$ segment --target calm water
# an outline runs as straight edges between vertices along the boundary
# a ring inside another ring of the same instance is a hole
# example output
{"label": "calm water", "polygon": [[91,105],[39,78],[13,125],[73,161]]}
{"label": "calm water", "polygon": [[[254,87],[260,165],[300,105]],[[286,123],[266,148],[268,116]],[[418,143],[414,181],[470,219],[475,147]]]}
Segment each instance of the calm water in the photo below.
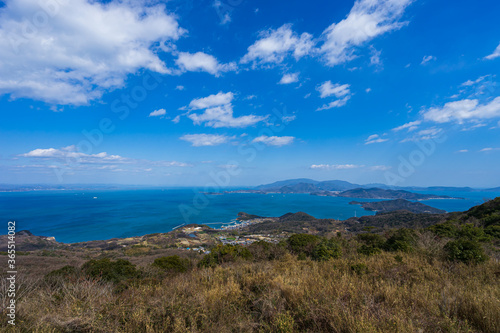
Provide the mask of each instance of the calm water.
{"label": "calm water", "polygon": [[[196,189],[143,189],[139,190],[73,191],[45,191],[0,193],[0,219],[5,222],[0,234],[6,234],[7,220],[16,220],[17,230],[29,230],[36,235],[53,236],[60,242],[74,242],[134,236],[160,232],[167,232],[180,225],[187,223],[207,224],[212,227],[219,227],[234,220],[240,211],[263,216],[279,216],[289,212],[303,211],[318,218],[331,218],[344,219],[354,216],[373,215],[373,212],[364,211],[361,207],[349,205],[348,202],[358,199],[313,196],[306,194],[270,194],[266,195],[250,194],[228,194],[217,196],[201,196]],[[462,211],[483,202],[483,198],[492,198],[500,196],[500,192],[464,192],[425,192],[436,194],[467,198],[463,200],[430,200],[422,202],[431,206],[448,211]]]}

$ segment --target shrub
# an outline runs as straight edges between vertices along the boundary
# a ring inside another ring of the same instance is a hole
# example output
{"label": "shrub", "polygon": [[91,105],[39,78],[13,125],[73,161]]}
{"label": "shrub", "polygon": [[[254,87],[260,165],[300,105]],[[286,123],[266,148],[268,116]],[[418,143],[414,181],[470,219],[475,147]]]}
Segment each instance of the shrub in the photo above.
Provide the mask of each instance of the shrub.
{"label": "shrub", "polygon": [[198,264],[199,267],[214,267],[219,264],[226,262],[235,261],[239,259],[242,260],[248,260],[253,257],[251,252],[246,248],[242,246],[238,245],[229,245],[218,245],[211,250],[211,253],[205,255],[202,259]]}
{"label": "shrub", "polygon": [[484,229],[479,227],[476,227],[469,223],[463,225],[458,233],[459,237],[474,241],[485,242],[491,240],[491,238],[489,235],[485,234]]}
{"label": "shrub", "polygon": [[338,258],[342,255],[342,251],[340,246],[335,240],[331,239],[329,240],[324,240],[319,243],[313,250],[312,254],[312,258],[317,261],[324,261],[328,260],[332,258]]}
{"label": "shrub", "polygon": [[369,272],[367,265],[363,263],[357,263],[359,264],[355,264],[351,265],[351,270],[357,274],[357,275],[361,275],[366,274]]}
{"label": "shrub", "polygon": [[295,234],[290,236],[287,241],[290,249],[293,253],[297,254],[304,253],[309,256],[312,255],[313,250],[321,241],[320,237],[314,235],[306,234]]}
{"label": "shrub", "polygon": [[445,246],[444,249],[447,255],[448,260],[455,261],[460,261],[466,263],[480,263],[485,261],[489,258],[484,252],[482,247],[478,242],[462,238],[457,240],[448,242]]}
{"label": "shrub", "polygon": [[378,234],[367,233],[363,233],[356,236],[357,240],[360,241],[369,246],[381,248],[384,244],[385,242],[385,238]]}
{"label": "shrub", "polygon": [[493,225],[484,229],[485,233],[493,238],[495,238],[500,239],[500,226],[498,225]]}
{"label": "shrub", "polygon": [[357,249],[357,252],[364,255],[368,256],[378,254],[381,252],[381,249],[378,247],[371,246],[363,244],[360,248]]}
{"label": "shrub", "polygon": [[69,265],[67,265],[59,269],[51,271],[51,272],[46,275],[47,278],[59,277],[63,277],[65,278],[76,275],[77,274],[77,270],[76,267]]}
{"label": "shrub", "polygon": [[184,272],[188,270],[190,266],[190,260],[185,258],[181,258],[177,255],[172,256],[167,256],[158,258],[153,261],[152,266],[157,267],[164,270],[174,272]]}
{"label": "shrub", "polygon": [[120,259],[113,261],[107,258],[96,260],[94,259],[87,262],[82,266],[82,269],[86,275],[95,278],[101,278],[105,280],[117,283],[122,280],[141,276],[140,275],[140,272],[137,270],[135,265],[126,260]]}
{"label": "shrub", "polygon": [[412,251],[416,244],[416,236],[414,230],[403,228],[395,231],[391,237],[385,242],[384,247],[387,251],[399,251],[408,252]]}
{"label": "shrub", "polygon": [[444,222],[446,223],[437,224],[429,227],[428,229],[434,233],[438,236],[442,237],[455,238],[457,237],[459,230],[457,226],[449,222]]}
{"label": "shrub", "polygon": [[287,252],[286,248],[286,244],[276,244],[264,241],[258,241],[251,244],[247,249],[252,253],[253,257],[256,261],[265,260],[274,260],[282,258]]}

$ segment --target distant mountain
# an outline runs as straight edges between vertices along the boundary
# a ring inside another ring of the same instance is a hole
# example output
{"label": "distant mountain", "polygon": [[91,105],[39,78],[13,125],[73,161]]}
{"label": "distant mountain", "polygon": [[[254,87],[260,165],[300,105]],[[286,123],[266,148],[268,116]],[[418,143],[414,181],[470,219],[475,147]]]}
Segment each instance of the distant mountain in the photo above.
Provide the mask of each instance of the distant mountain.
{"label": "distant mountain", "polygon": [[[282,192],[281,188],[285,186],[293,188],[295,186],[300,183],[307,184],[311,184],[317,187],[316,191],[310,191],[313,192],[318,192],[331,191],[335,192],[339,191],[343,191],[360,188],[376,188],[390,190],[419,191],[440,191],[469,192],[475,192],[479,191],[490,192],[500,192],[500,187],[485,189],[479,189],[468,187],[458,187],[436,186],[428,187],[406,186],[407,187],[393,186],[379,183],[363,184],[356,184],[340,180],[319,181],[305,178],[301,178],[297,179],[292,179],[279,181],[269,184],[265,184],[257,186],[252,190],[259,190],[265,192]],[[289,192],[288,188],[282,193],[306,193],[304,192]]]}
{"label": "distant mountain", "polygon": [[348,190],[337,194],[337,196],[342,197],[354,198],[373,199],[397,199],[416,200],[439,199],[452,199],[448,196],[441,196],[429,194],[424,194],[416,193],[400,190],[388,190],[377,188],[371,188],[367,189],[361,188],[356,188],[358,189]]}
{"label": "distant mountain", "polygon": [[413,202],[402,199],[393,200],[374,202],[361,202],[353,201],[348,204],[358,204],[362,206],[365,210],[372,211],[377,211],[377,213],[384,213],[393,211],[404,210],[414,213],[444,214],[447,211],[442,210],[423,204],[419,202]]}
{"label": "distant mountain", "polygon": [[278,189],[284,186],[290,186],[295,185],[300,183],[315,184],[319,183],[319,181],[304,178],[300,178],[298,179],[294,179],[279,181],[269,184],[260,185],[255,187],[255,189],[261,190]]}

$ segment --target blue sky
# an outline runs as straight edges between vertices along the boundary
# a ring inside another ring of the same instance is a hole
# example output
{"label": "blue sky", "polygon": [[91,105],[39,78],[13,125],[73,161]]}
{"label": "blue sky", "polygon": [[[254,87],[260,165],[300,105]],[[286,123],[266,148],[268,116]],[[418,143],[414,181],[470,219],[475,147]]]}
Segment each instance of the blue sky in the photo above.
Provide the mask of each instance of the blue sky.
{"label": "blue sky", "polygon": [[499,88],[500,50],[499,1],[489,0],[479,2],[432,0],[288,1],[119,1],[53,0],[49,1],[21,0],[0,2],[0,183],[110,183],[184,186],[213,184],[234,186],[259,184],[286,178],[341,179],[359,183],[381,182],[397,185],[443,185],[489,187],[500,186],[500,92]]}

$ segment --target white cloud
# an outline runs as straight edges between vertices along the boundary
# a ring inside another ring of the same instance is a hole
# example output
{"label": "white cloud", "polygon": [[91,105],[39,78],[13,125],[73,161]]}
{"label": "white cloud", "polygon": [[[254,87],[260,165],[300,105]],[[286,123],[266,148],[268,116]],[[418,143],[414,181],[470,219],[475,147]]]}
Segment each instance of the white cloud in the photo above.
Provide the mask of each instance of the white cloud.
{"label": "white cloud", "polygon": [[296,117],[295,115],[290,115],[292,116],[283,116],[281,119],[283,123],[288,123],[293,121],[297,118]]}
{"label": "white cloud", "polygon": [[296,82],[298,82],[298,79],[299,73],[293,73],[289,74],[284,74],[280,81],[279,80],[279,84],[290,84]]}
{"label": "white cloud", "polygon": [[206,109],[203,113],[199,114],[193,113],[187,116],[197,125],[205,123],[205,126],[209,126],[215,128],[227,127],[232,128],[242,128],[251,126],[268,118],[264,116],[248,115],[238,117],[234,117],[233,113],[232,104],[227,104],[225,105],[219,106]]}
{"label": "white cloud", "polygon": [[444,131],[440,128],[432,127],[427,129],[421,130],[416,133],[412,136],[402,140],[399,142],[407,142],[418,141],[434,139],[440,136],[443,132]]}
{"label": "white cloud", "polygon": [[290,144],[294,141],[295,137],[289,136],[284,136],[280,137],[276,136],[268,136],[262,135],[252,140],[253,143],[262,143],[271,146],[275,146],[279,147]]}
{"label": "white cloud", "polygon": [[185,87],[181,85],[177,85],[175,89],[181,91],[185,90]]}
{"label": "white cloud", "polygon": [[336,100],[322,106],[317,109],[317,111],[325,110],[333,108],[338,107],[344,106],[351,97],[351,93],[349,87],[351,86],[348,84],[342,84],[336,83],[334,84],[330,81],[326,81],[317,87],[316,89],[320,94],[320,98],[326,98],[332,96],[340,98]]}
{"label": "white cloud", "polygon": [[488,119],[500,117],[500,97],[496,97],[496,98],[487,103],[479,104],[478,99],[465,99],[447,103],[442,107],[436,107],[425,110],[421,112],[425,120],[443,123],[455,121],[459,123],[468,120]]}
{"label": "white cloud", "polygon": [[500,150],[500,148],[495,148],[487,147],[489,148],[484,148],[479,151],[482,152],[496,151]]}
{"label": "white cloud", "polygon": [[384,142],[388,141],[388,139],[381,138],[378,134],[373,134],[375,135],[371,135],[365,140],[365,144],[381,143]]}
{"label": "white cloud", "polygon": [[176,124],[180,122],[180,115],[178,115],[172,119],[172,122]]}
{"label": "white cloud", "polygon": [[404,129],[408,129],[408,133],[409,132],[416,130],[421,123],[422,122],[418,120],[416,121],[410,122],[402,125],[398,127],[391,129],[394,131],[400,131]]}
{"label": "white cloud", "polygon": [[231,92],[226,93],[220,92],[219,93],[202,98],[195,99],[190,102],[189,108],[193,110],[204,109],[221,105],[230,104],[234,98],[234,94]]}
{"label": "white cloud", "polygon": [[490,60],[500,57],[500,44],[499,44],[492,54],[489,55],[485,57],[485,59],[489,59]]}
{"label": "white cloud", "polygon": [[186,134],[188,135],[183,135],[180,139],[191,143],[194,147],[209,146],[214,146],[222,144],[227,142],[233,138],[224,135],[202,134]]}
{"label": "white cloud", "polygon": [[355,52],[356,48],[373,39],[378,36],[400,28],[407,24],[406,22],[399,22],[406,8],[414,0],[386,0],[382,1],[366,0],[358,0],[355,3],[348,16],[343,20],[338,23],[330,25],[323,33],[324,44],[321,46],[320,51],[323,55],[328,65],[332,66],[352,60],[356,57]]}
{"label": "white cloud", "polygon": [[334,84],[333,85],[330,80],[325,82],[316,88],[317,91],[320,92],[320,97],[323,98],[329,97],[333,95],[334,95],[338,98],[340,98],[350,94],[349,84],[342,84],[342,85],[338,83]]}
{"label": "white cloud", "polygon": [[490,76],[491,75],[484,75],[473,81],[472,80],[468,80],[465,82],[460,85],[462,86],[472,86],[483,81],[486,78]]}
{"label": "white cloud", "polygon": [[39,158],[50,159],[54,159],[69,160],[73,162],[82,163],[122,163],[127,162],[127,159],[118,155],[110,155],[105,152],[103,152],[96,154],[88,154],[82,153],[78,151],[76,146],[72,145],[58,149],[52,148],[43,149],[41,148],[35,149],[27,153],[18,156],[25,157]]}
{"label": "white cloud", "polygon": [[[95,1],[79,0],[50,2],[57,5],[47,12],[42,10],[37,0],[8,1],[0,10],[0,63],[5,65],[0,67],[0,94],[9,94],[14,98],[30,98],[56,104],[68,104],[81,105],[98,98],[105,92],[123,86],[128,75],[144,69],[164,74],[171,72],[155,52],[152,46],[177,40],[186,31],[181,28],[173,15],[166,13],[164,5],[148,5],[144,2],[112,1],[105,4]],[[40,24],[29,32],[29,20],[22,18],[40,17],[41,13],[47,18],[46,24]]]}
{"label": "white cloud", "polygon": [[363,166],[351,164],[334,165],[326,164],[314,164],[310,166],[310,169],[329,170],[333,170],[352,169],[361,167]]}
{"label": "white cloud", "polygon": [[467,149],[463,149],[463,150],[456,151],[459,153],[466,153],[469,151]]}
{"label": "white cloud", "polygon": [[292,54],[296,60],[311,53],[314,46],[314,43],[310,34],[306,33],[299,35],[292,31],[291,24],[286,24],[275,30],[262,31],[259,35],[260,39],[250,46],[247,53],[240,61],[242,64],[251,63],[255,65],[260,64],[277,64],[283,62],[283,61],[287,55]]}
{"label": "white cloud", "polygon": [[[118,165],[126,168],[119,171],[135,171],[129,167],[133,167],[135,165],[155,167],[191,167],[192,165],[183,162],[173,161],[154,161],[138,159],[128,158],[117,155],[111,155],[105,152],[101,152],[96,154],[88,154],[80,152],[76,146],[73,145],[61,148],[43,148],[35,149],[27,153],[18,155],[20,157],[48,161],[57,161],[59,165],[56,167],[65,170],[69,169],[80,170],[106,170],[117,171]],[[34,167],[33,164],[29,166]]]}
{"label": "white cloud", "polygon": [[166,115],[166,110],[164,109],[157,109],[159,110],[155,110],[149,114],[149,117],[153,117],[162,116]]}
{"label": "white cloud", "polygon": [[381,51],[376,50],[372,45],[370,48],[371,55],[370,60],[370,65],[376,66],[379,69],[383,67],[383,66],[382,62],[380,58],[381,54]]}
{"label": "white cloud", "polygon": [[223,64],[219,63],[217,59],[211,55],[206,54],[202,52],[198,52],[193,54],[185,52],[180,52],[176,61],[176,63],[182,71],[189,71],[196,72],[200,71],[207,72],[213,75],[218,76],[223,72],[234,71],[237,69],[236,63],[232,62],[227,64]]}
{"label": "white cloud", "polygon": [[198,125],[203,123],[207,126],[218,128],[222,127],[241,128],[253,125],[264,120],[268,117],[266,116],[247,115],[238,117],[234,117],[233,112],[233,108],[231,103],[234,97],[232,92],[225,93],[219,92],[218,94],[209,96],[204,98],[195,99],[190,102],[189,107],[192,110],[196,110],[205,109],[202,114],[192,113],[187,116],[192,120],[194,124]]}
{"label": "white cloud", "polygon": [[345,96],[347,97],[333,101],[318,108],[316,111],[319,111],[326,110],[338,107],[341,107],[345,105],[350,98],[350,96]]}
{"label": "white cloud", "polygon": [[370,169],[370,170],[375,171],[386,171],[392,168],[391,166],[379,165],[375,166],[371,166]]}
{"label": "white cloud", "polygon": [[216,10],[216,11],[220,18],[220,25],[224,25],[228,23],[232,21],[231,20],[230,11],[226,8],[230,7],[226,4],[223,4],[220,0],[215,0],[213,6]]}
{"label": "white cloud", "polygon": [[427,63],[431,61],[436,60],[436,57],[435,57],[431,55],[427,56],[424,56],[421,62],[421,65],[425,65]]}

